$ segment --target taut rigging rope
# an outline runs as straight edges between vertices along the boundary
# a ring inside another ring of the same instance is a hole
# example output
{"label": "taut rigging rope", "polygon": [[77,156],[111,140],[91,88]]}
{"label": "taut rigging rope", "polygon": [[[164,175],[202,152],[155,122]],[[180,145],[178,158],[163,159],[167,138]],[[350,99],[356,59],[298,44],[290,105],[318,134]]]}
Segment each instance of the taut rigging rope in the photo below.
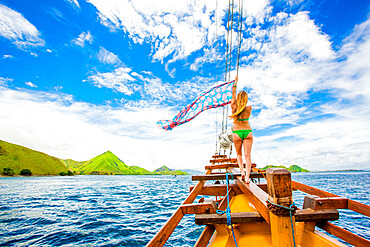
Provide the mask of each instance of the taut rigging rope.
{"label": "taut rigging rope", "polygon": [[[243,22],[242,24],[243,14],[243,0],[239,0],[239,9],[240,19],[238,23],[238,43],[237,60],[237,76],[238,74],[239,68],[240,52],[242,37],[242,30]],[[240,24],[240,28],[239,26]]]}
{"label": "taut rigging rope", "polygon": [[[227,24],[226,46],[225,59],[225,83],[228,79],[231,80],[230,76],[231,74],[231,59],[233,51],[233,40],[232,40],[234,28],[233,29],[234,23],[233,25],[234,16],[235,0],[229,0]],[[232,144],[233,140],[231,130],[229,131],[227,130],[228,124],[228,108],[227,108],[223,107],[222,114],[222,124],[221,133],[219,136],[219,155],[221,152],[221,146],[224,150],[224,154],[226,154],[226,149],[230,148],[230,157],[232,153]],[[239,66],[242,35],[243,5],[243,0],[239,0],[239,15],[237,19],[237,25],[236,29],[237,35],[237,47],[236,51],[237,55],[237,65],[236,63],[237,74],[238,76]],[[217,152],[217,142],[216,144],[216,154]],[[216,3],[216,9],[217,7],[217,1]]]}

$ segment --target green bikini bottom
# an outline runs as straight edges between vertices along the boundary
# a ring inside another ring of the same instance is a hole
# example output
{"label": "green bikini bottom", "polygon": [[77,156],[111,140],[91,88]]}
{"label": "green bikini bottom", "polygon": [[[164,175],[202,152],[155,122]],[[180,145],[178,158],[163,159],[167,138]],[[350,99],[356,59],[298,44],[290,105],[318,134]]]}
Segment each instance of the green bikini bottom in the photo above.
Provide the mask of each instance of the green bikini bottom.
{"label": "green bikini bottom", "polygon": [[237,134],[242,140],[246,139],[249,133],[252,133],[252,130],[244,129],[240,130],[233,130],[232,132]]}

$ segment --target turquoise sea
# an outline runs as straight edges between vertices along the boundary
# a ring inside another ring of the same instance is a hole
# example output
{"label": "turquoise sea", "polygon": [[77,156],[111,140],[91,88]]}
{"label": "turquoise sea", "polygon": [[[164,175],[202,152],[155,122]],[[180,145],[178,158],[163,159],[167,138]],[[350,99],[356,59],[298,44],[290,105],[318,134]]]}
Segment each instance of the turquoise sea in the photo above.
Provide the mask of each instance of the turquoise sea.
{"label": "turquoise sea", "polygon": [[[145,246],[187,196],[189,191],[189,186],[196,183],[191,181],[191,176],[76,176],[72,177],[0,177],[0,246]],[[293,180],[324,190],[370,205],[370,172],[328,172],[326,173],[296,173],[291,175]],[[194,225],[194,215],[185,216],[165,246],[193,246],[204,227]],[[340,210],[340,220],[333,223],[370,240],[370,218],[348,210]],[[297,206],[302,207],[304,192],[294,192],[294,200]]]}

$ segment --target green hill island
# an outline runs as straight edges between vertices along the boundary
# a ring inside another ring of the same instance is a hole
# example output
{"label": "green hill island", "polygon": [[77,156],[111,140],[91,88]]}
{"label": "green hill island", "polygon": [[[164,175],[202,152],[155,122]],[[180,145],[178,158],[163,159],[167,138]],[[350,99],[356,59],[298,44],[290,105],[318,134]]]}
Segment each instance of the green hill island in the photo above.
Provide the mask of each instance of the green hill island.
{"label": "green hill island", "polygon": [[31,172],[26,175],[65,175],[70,174],[93,175],[188,175],[188,173],[178,170],[174,170],[164,166],[157,169],[152,172],[137,166],[128,166],[115,155],[112,152],[108,151],[87,161],[75,161],[70,159],[64,160],[25,147],[0,140],[0,174],[11,175],[18,175],[27,170]]}
{"label": "green hill island", "polygon": [[269,166],[266,166],[260,169],[265,170],[267,170],[269,168],[282,168],[286,169],[291,172],[293,173],[296,172],[310,172],[309,170],[299,167],[301,166],[296,165],[292,165],[289,167],[288,167],[281,165],[277,166],[271,165],[267,165]]}

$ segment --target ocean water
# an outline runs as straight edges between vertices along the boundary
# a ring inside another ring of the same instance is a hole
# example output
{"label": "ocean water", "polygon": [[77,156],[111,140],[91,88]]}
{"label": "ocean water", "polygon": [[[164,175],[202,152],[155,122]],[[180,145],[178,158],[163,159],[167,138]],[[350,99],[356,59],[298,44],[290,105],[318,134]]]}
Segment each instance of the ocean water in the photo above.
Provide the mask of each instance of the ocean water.
{"label": "ocean water", "polygon": [[[24,177],[0,178],[0,246],[145,246],[188,195],[190,185],[195,184],[189,176],[75,176],[73,177]],[[297,181],[370,205],[370,172],[338,172],[336,173],[306,173],[292,174],[292,178]],[[182,220],[170,238],[165,246],[193,246],[202,231],[203,226],[196,226],[194,222],[194,215],[187,215]],[[340,210],[340,220],[334,223],[365,238],[370,240],[370,223],[369,218],[348,210]],[[294,200],[297,206],[302,207],[304,193],[296,191],[294,195]]]}

